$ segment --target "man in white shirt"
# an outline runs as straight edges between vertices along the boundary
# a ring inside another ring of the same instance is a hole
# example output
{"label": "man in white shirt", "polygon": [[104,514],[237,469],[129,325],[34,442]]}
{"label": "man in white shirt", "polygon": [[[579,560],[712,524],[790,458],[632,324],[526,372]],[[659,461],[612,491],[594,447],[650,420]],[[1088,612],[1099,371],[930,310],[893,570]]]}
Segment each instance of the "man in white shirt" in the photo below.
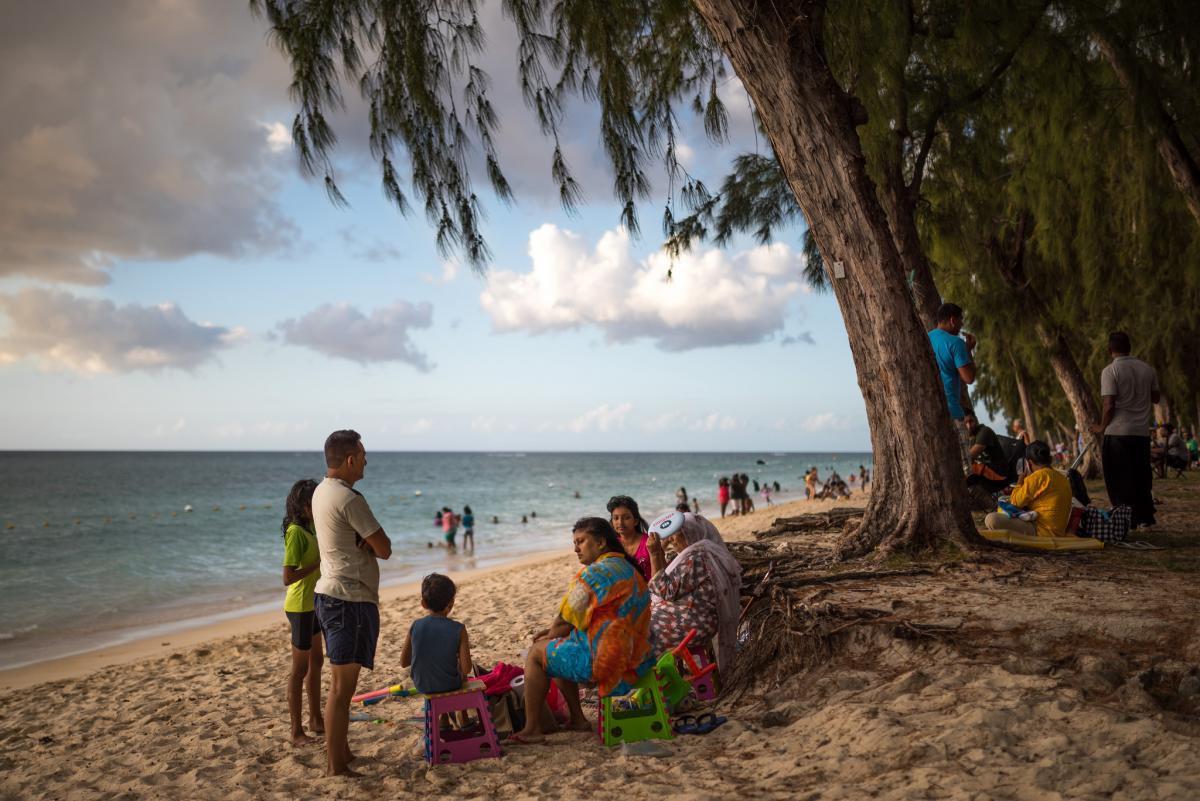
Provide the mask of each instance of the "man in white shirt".
{"label": "man in white shirt", "polygon": [[1156,371],[1148,364],[1131,356],[1130,336],[1123,332],[1115,332],[1109,336],[1109,350],[1113,360],[1101,373],[1101,392],[1103,403],[1102,421],[1093,430],[1103,435],[1102,456],[1106,489],[1112,506],[1127,505],[1132,509],[1131,526],[1151,526],[1156,522],[1152,491],[1151,442],[1150,436],[1153,405],[1161,398]]}
{"label": "man in white shirt", "polygon": [[361,494],[352,488],[363,476],[367,460],[359,433],[341,429],[330,434],[325,443],[326,477],[313,493],[312,512],[323,572],[315,587],[314,606],[325,640],[332,681],[324,712],[327,753],[327,775],[359,776],[348,767],[353,758],[347,742],[349,708],[361,668],[372,669],[379,632],[378,594],[379,580],[378,559],[389,559],[392,545]]}

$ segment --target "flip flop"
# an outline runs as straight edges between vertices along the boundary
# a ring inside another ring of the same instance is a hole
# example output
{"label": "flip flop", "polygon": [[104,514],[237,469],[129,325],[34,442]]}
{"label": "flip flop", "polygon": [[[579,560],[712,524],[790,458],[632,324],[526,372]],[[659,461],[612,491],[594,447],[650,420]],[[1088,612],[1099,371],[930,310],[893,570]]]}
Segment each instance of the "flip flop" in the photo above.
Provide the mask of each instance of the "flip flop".
{"label": "flip flop", "polygon": [[727,718],[722,716],[718,716],[713,713],[705,713],[697,718],[695,734],[702,735],[709,733],[717,728],[727,722]]}
{"label": "flip flop", "polygon": [[1132,550],[1140,550],[1144,551],[1153,550],[1165,550],[1165,547],[1153,544],[1146,541],[1119,541],[1111,544],[1115,547]]}
{"label": "flip flop", "polygon": [[681,735],[686,734],[698,734],[698,721],[696,717],[692,715],[685,715],[675,719],[672,723],[673,732]]}

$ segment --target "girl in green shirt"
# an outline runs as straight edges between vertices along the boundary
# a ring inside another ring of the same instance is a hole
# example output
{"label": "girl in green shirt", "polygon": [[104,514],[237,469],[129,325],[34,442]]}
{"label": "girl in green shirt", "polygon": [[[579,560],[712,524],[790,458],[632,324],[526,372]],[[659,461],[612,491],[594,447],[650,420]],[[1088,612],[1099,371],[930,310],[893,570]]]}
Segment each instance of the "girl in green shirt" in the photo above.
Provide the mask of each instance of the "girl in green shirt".
{"label": "girl in green shirt", "polygon": [[324,730],[321,699],[321,673],[323,665],[322,640],[314,611],[314,587],[319,577],[320,557],[313,526],[311,505],[316,482],[306,478],[294,484],[286,500],[284,517],[281,525],[284,540],[283,583],[287,588],[284,607],[291,629],[292,658],[287,697],[291,723],[291,736],[294,746],[310,741],[302,723],[302,692],[307,682],[310,724],[317,736],[323,736]]}

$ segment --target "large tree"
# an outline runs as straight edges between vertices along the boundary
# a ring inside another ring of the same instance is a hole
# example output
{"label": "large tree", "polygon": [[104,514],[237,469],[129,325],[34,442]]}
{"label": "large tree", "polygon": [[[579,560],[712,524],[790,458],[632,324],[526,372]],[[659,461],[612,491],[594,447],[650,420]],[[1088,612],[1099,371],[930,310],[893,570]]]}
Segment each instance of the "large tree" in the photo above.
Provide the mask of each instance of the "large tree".
{"label": "large tree", "polygon": [[[978,540],[966,503],[950,421],[925,329],[910,298],[905,265],[866,161],[857,129],[865,120],[863,103],[835,78],[826,49],[827,11],[825,2],[768,3],[745,0],[506,0],[503,5],[519,36],[519,68],[526,97],[551,140],[551,170],[569,204],[578,192],[556,142],[566,96],[575,91],[599,102],[601,138],[612,168],[626,226],[637,229],[636,202],[647,194],[646,155],[662,153],[670,176],[679,174],[674,155],[677,106],[692,100],[702,111],[709,133],[719,138],[725,129],[715,83],[728,62],[745,87],[784,175],[816,237],[843,317],[870,425],[877,480],[853,551],[923,547],[947,538],[968,547]],[[486,175],[500,198],[510,193],[493,140],[497,120],[488,98],[488,78],[475,61],[484,39],[473,0],[252,0],[269,19],[278,42],[291,61],[299,112],[292,130],[304,165],[324,178],[331,194],[338,198],[330,157],[335,140],[326,113],[340,101],[341,80],[354,81],[368,103],[372,148],[381,166],[385,191],[403,208],[409,201],[399,177],[397,149],[403,149],[410,168],[410,191],[422,202],[443,246],[458,246],[474,264],[488,256],[478,224],[479,204],[471,184],[472,144],[482,151]]]}

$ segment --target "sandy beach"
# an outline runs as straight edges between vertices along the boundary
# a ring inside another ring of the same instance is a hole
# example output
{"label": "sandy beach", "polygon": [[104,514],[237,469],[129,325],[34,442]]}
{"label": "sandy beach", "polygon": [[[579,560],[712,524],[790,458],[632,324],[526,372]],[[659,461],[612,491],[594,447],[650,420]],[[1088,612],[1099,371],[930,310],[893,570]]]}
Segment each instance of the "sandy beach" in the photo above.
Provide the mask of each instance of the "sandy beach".
{"label": "sandy beach", "polygon": [[[1154,582],[1140,581],[1126,569],[1103,570],[1063,583],[1080,558],[1026,567],[1019,582],[1004,577],[1009,568],[950,567],[934,576],[890,581],[885,588],[852,581],[813,589],[824,600],[878,607],[958,633],[956,644],[888,639],[866,625],[855,630],[830,664],[718,707],[731,721],[705,737],[680,737],[667,744],[668,758],[635,757],[604,749],[592,733],[558,734],[542,746],[511,747],[501,759],[431,768],[422,760],[419,701],[392,701],[373,708],[384,723],[352,722],[350,738],[365,779],[322,779],[323,749],[289,746],[286,708],[287,630],[281,615],[242,620],[159,642],[148,642],[9,672],[0,701],[0,798],[156,798],[237,799],[412,798],[452,793],[459,798],[713,798],[730,794],[754,798],[1188,799],[1200,794],[1200,766],[1193,723],[1173,718],[1144,672],[1149,659],[1161,675],[1194,675],[1200,651],[1194,611],[1200,598],[1190,575],[1156,574]],[[467,625],[478,662],[514,661],[531,633],[546,623],[575,566],[573,554],[556,553],[472,575],[461,575],[455,616]],[[364,674],[359,688],[374,689],[408,677],[398,666],[401,641],[420,604],[411,587],[396,587],[385,593],[376,670]],[[725,536],[736,541],[769,526],[775,516],[814,511],[829,504],[796,502],[719,522]],[[1080,594],[1094,599],[1088,610],[1078,604]],[[1154,609],[1152,618],[1130,610]]]}

